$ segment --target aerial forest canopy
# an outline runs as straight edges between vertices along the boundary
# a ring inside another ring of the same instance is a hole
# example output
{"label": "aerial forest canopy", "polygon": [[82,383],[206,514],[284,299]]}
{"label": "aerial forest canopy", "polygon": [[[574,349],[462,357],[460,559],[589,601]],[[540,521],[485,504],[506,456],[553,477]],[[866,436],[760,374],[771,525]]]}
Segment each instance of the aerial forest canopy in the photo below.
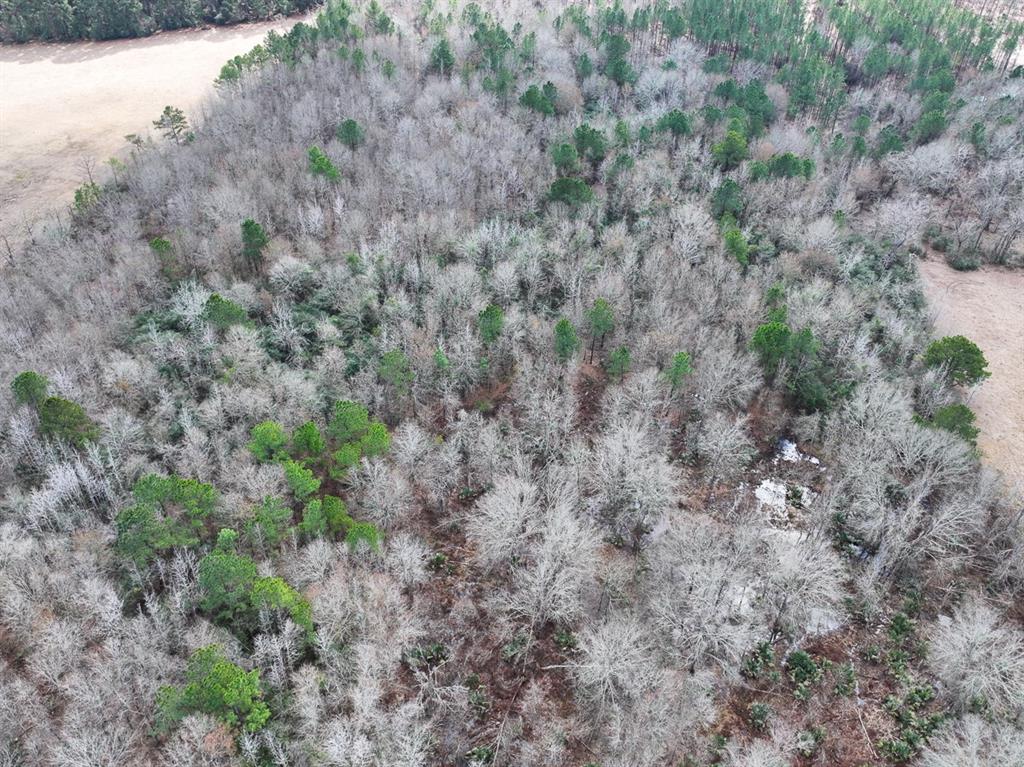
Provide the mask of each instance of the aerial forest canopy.
{"label": "aerial forest canopy", "polygon": [[3,267],[0,295],[0,765],[146,765],[743,767],[1024,765],[1024,518],[1014,482],[986,464],[970,394],[994,375],[971,337],[933,335],[916,268],[923,257],[963,270],[1024,262],[1024,80],[1018,61],[1022,23],[940,0],[730,0],[613,4],[360,3],[332,0],[318,16],[224,64],[212,100],[194,115],[169,106],[106,181],[89,179],[67,214],[39,227]]}
{"label": "aerial forest canopy", "polygon": [[0,39],[7,41],[92,39],[101,40],[146,36],[158,31],[188,28],[210,24],[223,25],[267,19],[278,15],[301,13],[317,6],[317,0],[242,0],[98,0],[0,0]]}

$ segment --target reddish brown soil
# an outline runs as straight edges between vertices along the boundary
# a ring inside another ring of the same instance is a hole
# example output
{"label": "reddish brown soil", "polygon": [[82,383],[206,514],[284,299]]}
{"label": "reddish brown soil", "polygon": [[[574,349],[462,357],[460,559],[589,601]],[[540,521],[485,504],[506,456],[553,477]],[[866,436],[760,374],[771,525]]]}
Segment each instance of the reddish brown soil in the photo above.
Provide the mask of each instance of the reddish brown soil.
{"label": "reddish brown soil", "polygon": [[599,367],[592,364],[585,363],[579,366],[578,376],[574,384],[578,403],[577,422],[580,429],[588,433],[598,420],[601,410],[601,400],[608,383],[607,374]]}
{"label": "reddish brown soil", "polygon": [[[888,696],[901,694],[900,687],[885,663],[866,660],[863,655],[865,648],[876,645],[884,652],[890,646],[884,628],[852,626],[833,634],[813,640],[800,648],[811,654],[819,663],[825,658],[837,668],[843,663],[853,663],[856,675],[856,691],[848,697],[835,693],[835,671],[827,672],[819,683],[812,686],[812,694],[808,701],[799,701],[794,694],[796,687],[787,677],[777,658],[781,679],[775,683],[767,680],[747,681],[733,687],[728,693],[709,732],[726,736],[731,743],[745,743],[770,736],[754,729],[750,723],[749,706],[757,701],[767,703],[773,711],[769,722],[785,723],[802,731],[821,726],[825,732],[824,742],[810,757],[796,756],[793,764],[801,766],[858,767],[887,764],[887,760],[878,752],[878,742],[898,735],[898,725],[883,706]],[[923,714],[941,710],[941,703],[932,701]],[[776,646],[776,655],[785,651]]]}

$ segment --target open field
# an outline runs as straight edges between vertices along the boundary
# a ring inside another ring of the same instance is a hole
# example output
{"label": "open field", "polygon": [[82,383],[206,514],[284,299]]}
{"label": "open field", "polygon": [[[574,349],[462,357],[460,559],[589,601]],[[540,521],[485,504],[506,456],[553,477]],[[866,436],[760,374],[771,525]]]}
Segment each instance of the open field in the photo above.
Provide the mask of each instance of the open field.
{"label": "open field", "polygon": [[238,26],[168,32],[141,39],[100,42],[40,43],[0,47],[0,232],[13,243],[23,239],[29,223],[70,201],[74,189],[87,179],[86,163],[98,166],[125,148],[125,134],[146,132],[165,105],[171,104],[191,113],[212,90],[212,82],[227,59],[248,50],[261,41],[270,29],[287,29],[298,20],[293,18]]}
{"label": "open field", "polygon": [[973,393],[969,404],[976,412],[980,429],[979,446],[986,460],[1004,473],[1011,484],[1024,482],[1024,272],[987,268],[971,272],[957,272],[938,260],[920,261],[919,267],[938,335],[965,335],[977,343],[987,357],[992,376]]}

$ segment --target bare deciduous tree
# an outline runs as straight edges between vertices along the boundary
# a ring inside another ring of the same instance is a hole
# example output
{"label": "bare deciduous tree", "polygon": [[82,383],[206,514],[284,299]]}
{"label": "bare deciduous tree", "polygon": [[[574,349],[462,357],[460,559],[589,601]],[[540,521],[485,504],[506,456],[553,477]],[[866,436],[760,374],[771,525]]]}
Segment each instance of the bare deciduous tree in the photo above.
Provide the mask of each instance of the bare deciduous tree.
{"label": "bare deciduous tree", "polygon": [[997,612],[980,597],[974,596],[958,609],[949,624],[938,626],[933,636],[930,657],[933,668],[951,695],[956,706],[963,711],[973,706],[988,706],[995,712],[1016,718],[1024,709],[1024,634],[1002,620]]}
{"label": "bare deciduous tree", "polygon": [[1013,724],[1001,721],[987,721],[975,715],[969,715],[950,726],[930,740],[923,752],[921,759],[922,767],[986,767],[990,765],[1012,765],[1024,762],[1024,733]]}

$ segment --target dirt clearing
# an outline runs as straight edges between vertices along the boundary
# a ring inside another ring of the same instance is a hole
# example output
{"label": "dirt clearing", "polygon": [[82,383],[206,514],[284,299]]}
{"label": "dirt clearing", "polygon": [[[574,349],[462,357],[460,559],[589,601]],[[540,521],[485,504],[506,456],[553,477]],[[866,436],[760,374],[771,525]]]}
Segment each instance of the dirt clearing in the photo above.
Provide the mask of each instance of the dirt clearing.
{"label": "dirt clearing", "polygon": [[969,404],[977,415],[977,425],[982,430],[977,443],[986,461],[1004,473],[1010,485],[1024,486],[1024,272],[987,267],[971,272],[957,272],[938,259],[918,262],[937,336],[964,335],[977,343],[987,358],[992,376],[972,393]]}
{"label": "dirt clearing", "polygon": [[0,232],[14,243],[23,239],[27,224],[70,202],[74,189],[86,180],[85,161],[100,165],[126,149],[125,134],[148,132],[165,105],[175,105],[190,114],[213,89],[212,82],[227,59],[253,48],[271,29],[286,30],[300,19],[292,18],[238,26],[168,32],[141,39],[96,42],[42,43],[0,46]]}

